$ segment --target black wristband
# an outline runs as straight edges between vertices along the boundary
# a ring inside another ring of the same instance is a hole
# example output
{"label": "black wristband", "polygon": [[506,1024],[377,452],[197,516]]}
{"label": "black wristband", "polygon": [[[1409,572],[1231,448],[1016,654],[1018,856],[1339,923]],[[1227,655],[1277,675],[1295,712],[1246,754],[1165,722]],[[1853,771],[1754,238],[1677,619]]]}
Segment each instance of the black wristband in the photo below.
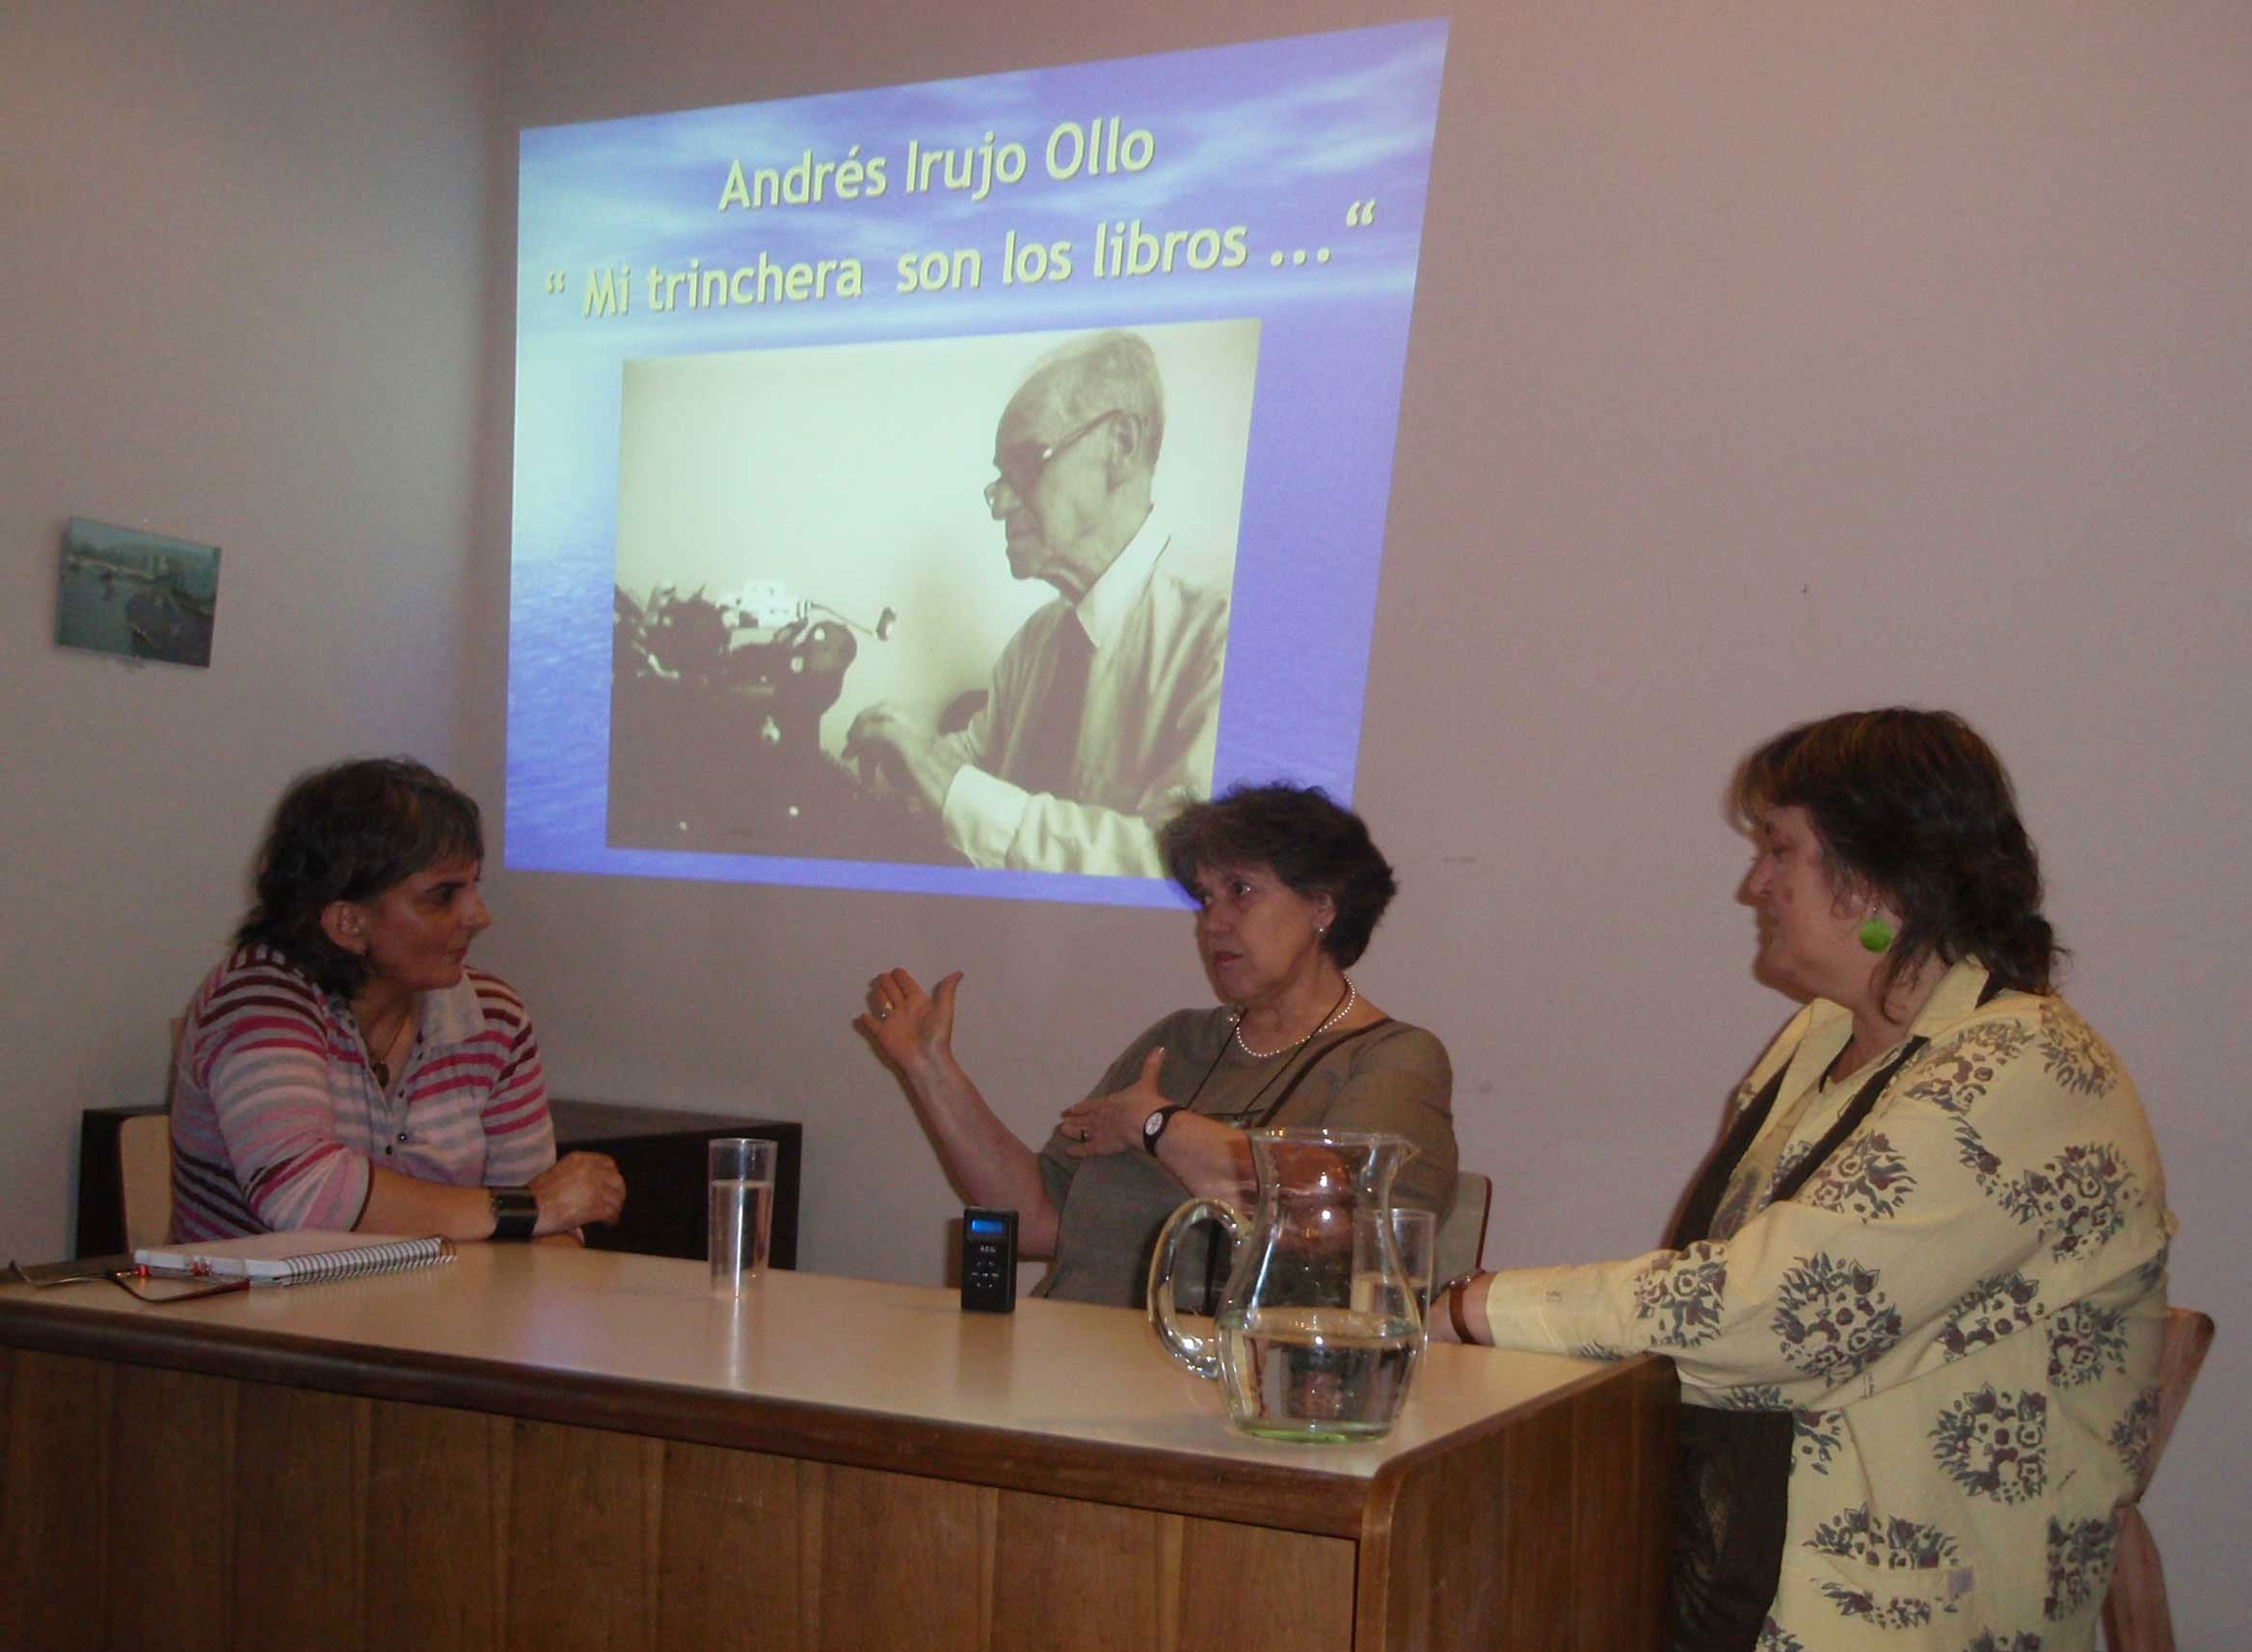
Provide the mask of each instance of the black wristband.
{"label": "black wristband", "polygon": [[1142,1129],[1142,1144],[1147,1152],[1154,1157],[1158,1152],[1160,1139],[1176,1115],[1189,1109],[1183,1105],[1169,1105],[1156,1109],[1145,1118]]}
{"label": "black wristband", "polygon": [[522,1241],[533,1239],[539,1216],[538,1198],[526,1186],[495,1186],[488,1188],[495,1224],[491,1239],[496,1241]]}

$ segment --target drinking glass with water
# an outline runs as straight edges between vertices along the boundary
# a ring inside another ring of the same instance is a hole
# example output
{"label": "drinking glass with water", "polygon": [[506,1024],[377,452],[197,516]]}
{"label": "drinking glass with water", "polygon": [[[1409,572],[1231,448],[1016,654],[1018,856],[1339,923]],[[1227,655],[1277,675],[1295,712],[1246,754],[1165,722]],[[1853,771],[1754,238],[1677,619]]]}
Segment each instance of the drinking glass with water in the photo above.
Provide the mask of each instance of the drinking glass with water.
{"label": "drinking glass with water", "polygon": [[708,1239],[711,1292],[722,1297],[738,1297],[766,1269],[774,1187],[775,1146],[771,1141],[756,1138],[711,1138],[708,1143]]}

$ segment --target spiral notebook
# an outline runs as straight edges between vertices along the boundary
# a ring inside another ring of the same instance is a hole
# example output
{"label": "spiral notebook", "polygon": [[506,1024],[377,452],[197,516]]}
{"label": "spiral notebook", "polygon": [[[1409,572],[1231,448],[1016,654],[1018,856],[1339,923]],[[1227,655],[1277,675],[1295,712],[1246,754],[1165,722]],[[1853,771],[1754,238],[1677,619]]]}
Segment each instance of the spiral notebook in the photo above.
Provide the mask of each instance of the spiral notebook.
{"label": "spiral notebook", "polygon": [[447,1264],[455,1260],[454,1242],[438,1237],[416,1238],[307,1230],[199,1241],[134,1252],[135,1264],[158,1276],[246,1280],[253,1284],[294,1284],[351,1278]]}

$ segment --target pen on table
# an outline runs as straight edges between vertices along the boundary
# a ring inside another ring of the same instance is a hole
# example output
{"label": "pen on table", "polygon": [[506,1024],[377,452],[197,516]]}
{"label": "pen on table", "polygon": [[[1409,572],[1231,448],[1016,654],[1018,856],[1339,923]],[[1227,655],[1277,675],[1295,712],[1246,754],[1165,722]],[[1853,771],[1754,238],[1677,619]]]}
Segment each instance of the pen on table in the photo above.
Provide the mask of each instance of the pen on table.
{"label": "pen on table", "polygon": [[137,1284],[154,1279],[191,1281],[201,1284],[205,1289],[164,1299],[178,1300],[248,1290],[254,1282],[250,1277],[224,1279],[215,1275],[206,1267],[180,1269],[152,1267],[145,1264],[136,1264],[133,1267],[120,1271],[116,1277],[121,1285],[129,1279]]}

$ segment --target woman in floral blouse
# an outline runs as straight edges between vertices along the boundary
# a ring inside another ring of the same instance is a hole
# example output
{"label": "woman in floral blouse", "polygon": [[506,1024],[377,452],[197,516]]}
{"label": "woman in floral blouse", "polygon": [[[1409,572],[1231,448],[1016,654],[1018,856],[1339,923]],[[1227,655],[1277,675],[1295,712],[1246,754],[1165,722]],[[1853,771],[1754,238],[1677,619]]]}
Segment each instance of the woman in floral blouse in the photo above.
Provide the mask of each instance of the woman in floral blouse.
{"label": "woman in floral blouse", "polygon": [[1653,1351],[1675,1360],[1686,1402],[1671,1643],[1702,1652],[2071,1652],[2091,1647],[2108,1582],[2116,1519],[2150,1446],[2171,1217],[2153,1139],[2134,1089],[2113,1053],[2051,987],[2057,948],[2039,908],[2039,868],[1999,761],[1952,713],[1893,709],[1842,715],[1786,731],[1745,759],[1734,798],[1759,851],[1744,891],[1760,915],[1758,977],[1806,1004],[1751,1070],[1729,1131],[1666,1249],[1625,1262],[1480,1275],[1450,1288],[1451,1328],[1465,1341],[1598,1356]]}

